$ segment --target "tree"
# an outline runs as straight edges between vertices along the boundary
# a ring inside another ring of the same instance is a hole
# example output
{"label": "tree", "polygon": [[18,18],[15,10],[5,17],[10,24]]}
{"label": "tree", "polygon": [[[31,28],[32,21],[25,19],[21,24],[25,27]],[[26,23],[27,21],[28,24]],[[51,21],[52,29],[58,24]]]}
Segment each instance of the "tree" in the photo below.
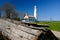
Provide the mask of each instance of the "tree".
{"label": "tree", "polygon": [[16,20],[20,20],[19,15],[19,13],[15,11],[14,10],[11,14],[11,18]]}
{"label": "tree", "polygon": [[3,9],[4,7],[4,9],[6,13],[6,18],[10,18],[10,14],[12,10],[12,6],[9,4],[5,3]]}
{"label": "tree", "polygon": [[18,17],[19,16],[17,11],[16,13],[15,7],[13,5],[6,3],[3,5],[3,10],[5,10],[6,14],[5,13],[5,18],[16,19],[20,18]]}

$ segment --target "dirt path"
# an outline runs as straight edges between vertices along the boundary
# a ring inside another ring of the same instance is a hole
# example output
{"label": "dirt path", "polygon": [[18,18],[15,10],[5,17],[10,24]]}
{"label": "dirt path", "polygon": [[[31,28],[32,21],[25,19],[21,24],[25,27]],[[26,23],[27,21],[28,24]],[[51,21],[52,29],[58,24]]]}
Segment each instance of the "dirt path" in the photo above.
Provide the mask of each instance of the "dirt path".
{"label": "dirt path", "polygon": [[56,37],[58,37],[60,40],[60,32],[58,31],[52,31]]}

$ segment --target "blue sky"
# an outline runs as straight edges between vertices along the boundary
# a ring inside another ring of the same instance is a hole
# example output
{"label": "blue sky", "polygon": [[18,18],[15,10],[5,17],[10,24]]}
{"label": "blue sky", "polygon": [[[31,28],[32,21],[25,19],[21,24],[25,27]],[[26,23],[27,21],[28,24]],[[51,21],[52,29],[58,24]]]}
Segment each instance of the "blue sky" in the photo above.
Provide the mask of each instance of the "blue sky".
{"label": "blue sky", "polygon": [[43,20],[41,21],[46,20],[51,20],[49,19],[54,20],[60,20],[60,0],[0,0],[0,7],[5,3],[7,2],[13,4],[18,12],[19,12],[20,16],[23,12],[27,12],[29,15],[33,15],[34,11],[34,5],[37,5],[37,14],[38,20]]}

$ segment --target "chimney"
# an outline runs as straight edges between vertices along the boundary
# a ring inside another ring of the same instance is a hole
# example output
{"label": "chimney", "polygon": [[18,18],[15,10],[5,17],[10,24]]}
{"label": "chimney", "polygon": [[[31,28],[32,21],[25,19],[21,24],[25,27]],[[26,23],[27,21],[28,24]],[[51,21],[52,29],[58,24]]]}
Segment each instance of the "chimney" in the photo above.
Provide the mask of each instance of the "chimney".
{"label": "chimney", "polygon": [[36,20],[37,18],[37,9],[35,4],[34,9],[34,16]]}

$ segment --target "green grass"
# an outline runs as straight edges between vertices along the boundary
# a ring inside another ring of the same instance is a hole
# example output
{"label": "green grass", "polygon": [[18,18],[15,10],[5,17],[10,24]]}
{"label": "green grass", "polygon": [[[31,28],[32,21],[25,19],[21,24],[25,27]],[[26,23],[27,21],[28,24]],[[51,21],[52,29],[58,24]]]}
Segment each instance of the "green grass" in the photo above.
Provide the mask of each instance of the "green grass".
{"label": "green grass", "polygon": [[48,24],[50,28],[49,29],[53,30],[60,31],[60,22],[58,21],[54,22],[52,22],[48,23]]}
{"label": "green grass", "polygon": [[48,24],[49,26],[49,28],[47,29],[53,30],[60,31],[60,21],[54,21],[50,22],[37,22],[37,24]]}

